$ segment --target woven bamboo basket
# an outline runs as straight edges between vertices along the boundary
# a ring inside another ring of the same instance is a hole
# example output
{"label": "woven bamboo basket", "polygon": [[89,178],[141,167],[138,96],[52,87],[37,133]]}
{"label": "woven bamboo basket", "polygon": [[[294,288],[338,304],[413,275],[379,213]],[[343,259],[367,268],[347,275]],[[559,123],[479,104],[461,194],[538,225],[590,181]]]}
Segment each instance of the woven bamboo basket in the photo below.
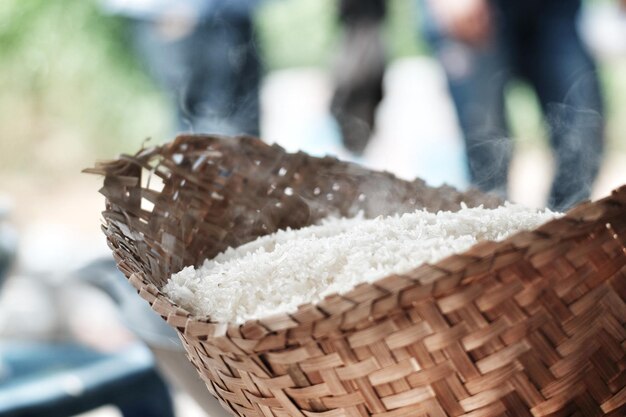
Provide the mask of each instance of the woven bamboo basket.
{"label": "woven bamboo basket", "polygon": [[315,158],[302,153],[291,154],[255,139],[205,136],[179,136],[174,142],[104,163],[86,171],[105,176],[102,192],[106,198],[103,229],[121,270],[153,309],[178,331],[189,357],[209,390],[233,414],[246,417],[469,416],[475,417],[626,416],[626,186],[597,202],[581,204],[566,215],[531,231],[518,233],[500,243],[484,242],[433,265],[424,265],[404,275],[389,276],[370,284],[361,284],[346,294],[329,296],[317,305],[302,305],[297,312],[237,325],[212,322],[210,317],[195,317],[171,301],[159,290],[171,274],[188,265],[196,265],[226,249],[286,227],[301,228],[331,214],[350,216],[362,209],[367,217],[424,208],[457,210],[462,200],[469,206],[498,206],[499,200],[476,192],[462,193],[450,187],[430,188],[419,180],[408,182],[331,158]]}

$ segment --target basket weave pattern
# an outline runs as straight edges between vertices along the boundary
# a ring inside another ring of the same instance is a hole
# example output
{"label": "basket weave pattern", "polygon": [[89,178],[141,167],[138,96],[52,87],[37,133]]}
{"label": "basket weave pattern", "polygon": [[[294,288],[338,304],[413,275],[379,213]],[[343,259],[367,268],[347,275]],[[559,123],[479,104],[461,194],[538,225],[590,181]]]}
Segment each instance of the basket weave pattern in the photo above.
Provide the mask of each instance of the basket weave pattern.
{"label": "basket weave pattern", "polygon": [[237,246],[281,228],[307,226],[330,214],[350,216],[363,209],[366,217],[409,211],[419,208],[456,210],[462,200],[470,206],[499,204],[498,200],[475,192],[461,193],[449,187],[430,188],[420,181],[409,182],[329,158],[317,159],[302,153],[290,154],[251,138],[180,136],[172,143],[99,164],[89,171],[105,176],[102,192],[106,198],[103,229],[120,268],[139,292],[168,323],[177,328],[190,358],[210,391],[230,411],[239,416],[357,417],[444,416],[498,417],[503,416],[626,416],[626,186],[597,202],[580,205],[565,216],[529,232],[521,232],[500,243],[485,242],[433,265],[424,265],[404,275],[393,275],[369,284],[361,284],[347,294],[329,296],[319,304],[301,306],[295,314],[283,314],[238,326],[213,322],[207,317],[194,317],[168,299],[160,290],[171,274],[188,265],[198,265],[230,246]]}

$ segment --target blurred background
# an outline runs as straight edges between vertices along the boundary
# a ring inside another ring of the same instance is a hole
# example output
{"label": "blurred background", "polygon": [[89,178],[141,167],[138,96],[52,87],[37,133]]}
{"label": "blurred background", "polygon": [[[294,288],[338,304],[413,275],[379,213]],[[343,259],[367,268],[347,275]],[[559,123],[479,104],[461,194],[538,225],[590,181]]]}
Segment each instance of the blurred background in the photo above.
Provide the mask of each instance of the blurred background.
{"label": "blurred background", "polygon": [[[154,61],[138,53],[136,15],[123,12],[117,1],[69,0],[3,0],[0,4],[0,266],[0,315],[0,401],[4,391],[16,399],[21,385],[42,380],[39,372],[15,371],[16,351],[27,352],[27,348],[48,349],[52,343],[62,366],[46,368],[45,377],[101,360],[130,360],[141,374],[151,378],[152,356],[134,351],[143,339],[126,321],[118,300],[96,281],[106,266],[92,264],[110,255],[98,224],[104,202],[97,192],[102,180],[79,172],[99,161],[171,139],[182,125],[190,130],[203,130],[183,117],[176,121],[176,100],[169,97],[155,75]],[[266,142],[277,142],[292,152],[301,149],[316,155],[331,154],[410,179],[419,176],[432,185],[450,184],[464,189],[470,182],[466,166],[463,135],[440,60],[436,58],[424,34],[425,10],[414,0],[387,0],[384,16],[373,19],[378,23],[371,42],[380,42],[384,64],[374,59],[374,77],[382,77],[383,99],[369,110],[375,123],[364,123],[366,141],[356,138],[356,146],[342,139],[342,119],[333,104],[342,103],[338,88],[347,61],[341,53],[361,50],[350,38],[350,20],[340,16],[337,0],[269,0],[259,3],[251,15],[254,39],[249,42],[260,57],[259,134]],[[584,43],[595,59],[604,100],[605,152],[590,196],[598,199],[626,182],[626,15],[616,1],[586,0],[576,23]],[[548,133],[536,93],[520,80],[507,83],[504,103],[515,148],[509,171],[509,199],[534,207],[545,206],[554,170]],[[206,415],[185,389],[173,389],[174,408],[180,416]],[[87,378],[82,383],[63,374],[63,392],[74,399],[85,395],[91,383],[99,387],[106,382]],[[121,415],[120,408],[94,401],[93,410],[81,410],[79,415],[108,417]],[[188,29],[182,23],[160,28],[175,37]],[[68,361],[77,346],[89,349],[83,361]],[[159,386],[146,385],[146,392],[158,392]],[[12,415],[10,409],[0,409],[0,415]],[[129,377],[121,372],[111,380]]]}

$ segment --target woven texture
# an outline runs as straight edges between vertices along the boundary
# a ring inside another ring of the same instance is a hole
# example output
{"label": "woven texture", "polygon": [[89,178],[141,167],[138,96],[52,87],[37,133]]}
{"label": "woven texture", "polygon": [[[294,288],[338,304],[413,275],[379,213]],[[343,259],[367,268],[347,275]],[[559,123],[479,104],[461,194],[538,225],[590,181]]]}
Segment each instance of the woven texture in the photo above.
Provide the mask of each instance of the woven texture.
{"label": "woven texture", "polygon": [[476,192],[462,193],[449,187],[429,188],[420,180],[409,182],[330,158],[314,158],[302,153],[291,154],[252,138],[180,136],[172,143],[99,164],[88,172],[104,175],[105,212],[103,230],[121,270],[153,309],[178,330],[189,357],[210,391],[229,410],[239,416],[357,417],[444,416],[500,417],[559,416],[626,416],[626,186],[600,201],[580,205],[561,218],[498,243],[485,242],[433,265],[424,265],[404,275],[393,275],[369,284],[361,284],[347,294],[329,296],[319,304],[301,306],[298,311],[236,326],[213,322],[207,317],[193,317],[159,291],[172,273],[187,265],[198,265],[230,246],[236,246],[281,228],[306,226],[332,213],[350,217],[362,209],[367,217],[409,211],[419,208],[457,210],[462,200],[469,205],[498,206],[499,200]]}

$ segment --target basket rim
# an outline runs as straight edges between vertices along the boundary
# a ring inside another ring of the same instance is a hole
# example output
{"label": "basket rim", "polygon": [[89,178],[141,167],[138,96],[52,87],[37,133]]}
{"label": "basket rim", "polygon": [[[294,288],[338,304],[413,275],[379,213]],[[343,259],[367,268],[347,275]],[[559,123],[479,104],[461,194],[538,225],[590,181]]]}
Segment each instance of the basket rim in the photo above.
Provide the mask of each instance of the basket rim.
{"label": "basket rim", "polygon": [[[461,283],[464,288],[481,280],[480,270],[488,271],[499,256],[501,260],[494,272],[519,259],[520,250],[526,250],[534,243],[541,241],[548,247],[558,231],[559,238],[563,238],[562,230],[568,230],[567,237],[575,237],[587,234],[593,230],[610,226],[610,220],[623,215],[626,208],[626,184],[613,190],[610,195],[594,202],[585,201],[566,212],[564,216],[551,220],[532,230],[520,231],[499,242],[489,241],[480,241],[464,252],[453,254],[435,263],[424,263],[403,274],[391,274],[369,282],[362,282],[344,294],[335,293],[328,295],[318,303],[303,303],[292,313],[283,312],[237,324],[233,322],[215,322],[207,315],[195,315],[174,302],[159,288],[148,280],[144,271],[134,272],[126,261],[114,253],[118,266],[138,292],[167,322],[186,336],[216,339],[215,343],[227,343],[237,350],[250,351],[269,350],[273,346],[264,342],[276,334],[302,326],[314,326],[322,332],[330,327],[319,324],[329,320],[338,327],[347,326],[345,315],[360,306],[366,306],[369,301],[369,312],[355,314],[358,318],[373,321],[389,314],[389,310],[385,308],[385,301],[393,300],[397,308],[416,303],[415,298],[403,300],[403,294],[408,291],[425,299],[429,298],[445,308],[454,308],[452,298],[444,290],[450,282]],[[250,136],[229,137],[217,135],[197,135],[180,135],[172,142],[147,148],[143,148],[134,155],[122,155],[115,160],[101,163],[82,172],[106,175],[114,164],[121,162],[145,167],[142,161],[160,151],[172,152],[184,140],[205,140],[209,138],[261,142],[264,146],[277,148],[281,151],[292,155],[301,153],[289,153],[277,144],[270,145]],[[233,338],[258,342],[254,346],[238,346],[233,344]],[[368,171],[382,173],[398,178],[391,173],[364,168]],[[485,264],[481,255],[494,254]],[[474,268],[472,274],[466,274],[466,268]],[[319,158],[310,156],[316,159],[337,159],[329,156]],[[523,257],[534,255],[523,251]],[[616,236],[623,248],[626,244]],[[106,228],[106,219],[102,227]]]}

